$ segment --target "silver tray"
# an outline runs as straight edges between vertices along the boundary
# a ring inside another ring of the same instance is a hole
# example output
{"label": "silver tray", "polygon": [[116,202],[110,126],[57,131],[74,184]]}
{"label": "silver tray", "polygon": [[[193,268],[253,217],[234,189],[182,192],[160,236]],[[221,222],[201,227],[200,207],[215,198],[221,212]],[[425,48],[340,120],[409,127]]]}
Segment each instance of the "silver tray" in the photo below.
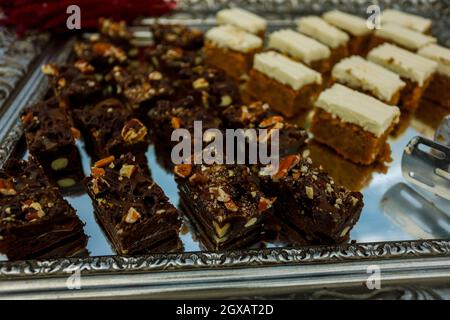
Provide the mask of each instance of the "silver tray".
{"label": "silver tray", "polygon": [[[85,230],[90,237],[88,245],[92,257],[79,259],[61,259],[46,261],[22,261],[16,262],[0,261],[0,298],[83,298],[138,297],[161,298],[225,297],[340,298],[431,298],[450,297],[450,202],[411,187],[402,179],[400,166],[403,149],[411,138],[418,135],[432,138],[439,117],[443,117],[445,110],[433,109],[429,112],[422,105],[416,117],[403,120],[405,131],[390,140],[394,158],[386,174],[374,169],[360,168],[344,163],[340,166],[351,166],[353,175],[352,184],[360,178],[368,185],[364,187],[365,207],[360,219],[351,233],[352,243],[347,245],[285,248],[282,244],[272,243],[265,249],[219,252],[202,252],[191,233],[186,233],[182,237],[186,252],[173,254],[158,254],[135,257],[116,257],[93,218],[90,200],[86,195],[67,197],[86,224]],[[17,117],[23,107],[42,98],[48,87],[46,79],[39,70],[40,65],[49,61],[63,62],[69,57],[72,40],[60,42],[53,39],[35,60],[17,88],[0,108],[0,166],[14,152],[20,152],[22,130]],[[369,2],[328,0],[254,1],[232,1],[269,19],[269,29],[294,26],[296,18],[308,14],[317,14],[335,8],[364,15]],[[417,0],[393,1],[377,1],[382,8],[393,7],[431,17],[434,21],[433,32],[443,44],[450,46],[450,1]],[[231,1],[197,1],[180,1],[177,11],[169,17],[159,18],[161,22],[175,22],[203,28],[213,25],[215,12]],[[159,166],[152,146],[147,153],[154,180],[164,189],[173,204],[178,204],[178,192],[172,176]],[[369,290],[365,284],[374,268],[379,268],[381,275],[381,290]],[[89,159],[83,154],[85,173],[89,170]],[[153,23],[155,19],[141,19],[139,25]],[[334,157],[325,153],[324,157],[336,162]]]}

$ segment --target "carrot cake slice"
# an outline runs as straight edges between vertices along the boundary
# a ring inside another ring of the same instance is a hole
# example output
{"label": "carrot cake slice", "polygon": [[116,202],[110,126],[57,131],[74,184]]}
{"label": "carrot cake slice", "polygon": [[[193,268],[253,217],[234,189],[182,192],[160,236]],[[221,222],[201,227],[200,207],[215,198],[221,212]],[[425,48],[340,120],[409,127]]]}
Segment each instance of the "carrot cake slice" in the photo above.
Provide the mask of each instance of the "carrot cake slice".
{"label": "carrot cake slice", "polygon": [[399,105],[402,111],[410,112],[414,112],[418,107],[423,94],[429,85],[437,68],[436,62],[405,50],[391,44],[386,43],[370,51],[368,55],[368,60],[378,64],[398,74],[406,84],[405,88],[402,91]]}
{"label": "carrot cake slice", "polygon": [[247,83],[246,90],[248,94],[256,99],[269,103],[272,109],[279,112],[288,117],[292,117],[302,109],[306,109],[311,107],[321,90],[322,79],[321,74],[309,68],[302,64],[274,51],[263,52],[255,55],[253,68],[250,72],[250,78]]}
{"label": "carrot cake slice", "polygon": [[353,56],[343,60],[334,66],[332,73],[332,77],[333,81],[343,84],[351,88],[362,92],[372,96],[390,105],[397,105],[399,101],[401,92],[406,85],[407,84],[400,79],[400,76],[376,64],[366,60],[359,56]]}
{"label": "carrot cake slice", "polygon": [[391,9],[388,9],[383,11],[381,15],[381,19],[382,23],[394,23],[410,29],[419,32],[423,33],[427,33],[431,30],[432,20],[424,18],[420,16],[415,15]]}
{"label": "carrot cake slice", "polygon": [[321,43],[311,38],[289,29],[284,29],[272,33],[269,38],[269,48],[273,49],[287,55],[293,59],[302,62],[318,72],[325,73],[329,72],[331,63],[330,59],[331,57],[331,52],[329,48]]}
{"label": "carrot cake slice", "polygon": [[359,164],[370,165],[377,161],[383,163],[390,160],[390,148],[387,142],[387,138],[399,119],[400,112],[397,107],[388,105],[374,98],[339,84],[335,84],[321,94],[316,102],[316,108],[312,123],[311,130],[315,140],[329,146],[346,159]]}
{"label": "carrot cake slice", "polygon": [[253,13],[246,10],[239,8],[235,7],[233,8],[220,10],[216,16],[216,20],[219,25],[232,25],[239,28],[251,33],[257,35],[262,38],[264,38],[267,26],[267,21],[263,18]]}
{"label": "carrot cake slice", "polygon": [[328,46],[331,51],[330,62],[331,60],[331,66],[348,56],[348,43],[350,38],[348,34],[331,25],[321,18],[317,16],[308,16],[298,20],[298,31]]}
{"label": "carrot cake slice", "polygon": [[405,49],[415,52],[426,45],[436,43],[437,39],[435,38],[410,29],[404,27],[393,23],[383,23],[381,28],[375,31],[373,36],[370,47],[374,48],[382,44],[387,42],[395,44]]}
{"label": "carrot cake slice", "polygon": [[419,50],[418,54],[422,56],[433,60],[438,63],[437,73],[436,73],[427,90],[425,93],[425,97],[445,107],[450,109],[450,49],[437,45],[433,44],[425,47]]}
{"label": "carrot cake slice", "polygon": [[246,75],[252,66],[254,54],[262,49],[263,42],[259,37],[236,27],[229,25],[223,25],[211,29],[205,34],[206,39],[204,48],[205,58],[206,62],[211,65],[223,70],[232,78],[239,80],[244,75]]}
{"label": "carrot cake slice", "polygon": [[327,12],[323,16],[324,20],[338,28],[346,32],[350,35],[349,46],[349,51],[350,55],[360,55],[365,56],[367,53],[371,38],[372,30],[367,27],[366,20],[360,17],[336,10]]}

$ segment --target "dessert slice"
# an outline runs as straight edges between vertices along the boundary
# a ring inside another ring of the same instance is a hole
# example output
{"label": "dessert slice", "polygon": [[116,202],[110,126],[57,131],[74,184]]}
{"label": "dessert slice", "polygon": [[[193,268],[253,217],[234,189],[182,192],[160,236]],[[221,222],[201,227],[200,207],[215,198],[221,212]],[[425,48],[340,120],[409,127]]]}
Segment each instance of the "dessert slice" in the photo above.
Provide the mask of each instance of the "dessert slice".
{"label": "dessert slice", "polygon": [[437,63],[431,60],[405,50],[391,44],[384,44],[368,52],[368,60],[378,64],[400,75],[406,85],[401,94],[399,106],[402,111],[413,113],[419,105],[421,97],[429,85],[437,68]]}
{"label": "dessert slice", "polygon": [[75,211],[59,192],[58,188],[51,186],[44,173],[42,167],[31,157],[28,162],[15,160],[10,160],[4,169],[0,170],[0,252],[4,253],[11,260],[69,257],[73,256],[86,255],[87,238],[83,230],[83,224],[77,216]]}
{"label": "dessert slice", "polygon": [[316,16],[308,16],[298,20],[298,31],[308,36],[321,42],[329,47],[331,51],[331,55],[330,59],[331,67],[342,59],[348,56],[348,43],[350,39],[348,34],[331,25],[321,18]]}
{"label": "dessert slice", "polygon": [[220,10],[216,16],[216,20],[219,25],[232,25],[246,31],[256,35],[263,39],[264,38],[267,26],[267,21],[259,16],[253,13],[246,10],[240,8],[234,7],[233,8]]}
{"label": "dessert slice", "polygon": [[41,164],[46,174],[54,184],[65,190],[74,187],[84,178],[79,151],[75,145],[75,140],[80,138],[80,133],[77,129],[73,127],[65,111],[60,105],[56,97],[39,103],[24,109],[21,116],[26,142],[31,155]]}
{"label": "dessert slice", "polygon": [[390,159],[390,149],[387,143],[387,139],[395,124],[398,123],[400,113],[397,107],[387,105],[376,99],[348,88],[339,84],[335,84],[320,95],[316,103],[316,108],[311,128],[311,132],[316,140],[331,147],[338,153],[344,157],[356,163],[369,165],[377,161],[383,163]]}
{"label": "dessert slice", "polygon": [[225,71],[231,78],[238,80],[248,73],[252,65],[255,53],[261,51],[263,43],[260,38],[250,33],[230,25],[225,25],[210,29],[205,35],[206,39],[204,48],[205,58],[205,62],[220,69]]}
{"label": "dessert slice", "polygon": [[83,109],[75,110],[74,117],[77,125],[83,133],[87,149],[91,154],[95,160],[101,159],[111,155],[119,156],[128,152],[132,153],[137,157],[140,164],[146,164],[145,154],[148,144],[148,140],[147,129],[145,125],[133,116],[132,112],[124,106],[122,102],[114,98],[110,98],[99,102],[93,106],[89,106]]}
{"label": "dessert slice", "polygon": [[432,20],[424,18],[423,17],[407,13],[392,9],[387,9],[382,12],[381,17],[381,21],[384,23],[393,23],[415,31],[423,33],[427,33],[431,30]]}
{"label": "dessert slice", "polygon": [[320,73],[328,73],[331,67],[331,52],[328,47],[313,39],[292,30],[284,29],[272,33],[269,38],[269,48],[273,49],[288,56],[293,59],[302,62]]}
{"label": "dessert slice", "polygon": [[136,162],[134,157],[130,154],[125,154],[116,159],[112,156],[97,161],[92,169],[92,176],[86,179],[88,193],[92,200],[95,210],[95,216],[117,253],[121,255],[133,255],[157,252],[168,243],[177,242],[181,247],[178,235],[181,224],[179,211],[170,203],[161,188],[149,178],[147,174]]}
{"label": "dessert slice", "polygon": [[350,35],[349,46],[349,55],[358,55],[365,56],[367,53],[371,38],[372,30],[367,27],[366,20],[357,16],[336,10],[331,11],[327,12],[323,15],[323,19],[330,24],[346,32]]}
{"label": "dessert slice", "polygon": [[343,84],[351,88],[362,92],[372,96],[390,105],[397,105],[399,101],[402,89],[407,85],[402,81],[398,75],[376,64],[366,60],[358,56],[353,56],[343,60],[334,66],[332,73],[333,81]]}
{"label": "dessert slice", "polygon": [[405,49],[415,52],[421,48],[427,45],[436,43],[438,39],[407,28],[401,26],[394,23],[383,23],[380,29],[376,30],[373,35],[371,43],[370,48],[374,48],[386,42],[395,44]]}
{"label": "dessert slice", "polygon": [[428,88],[425,92],[425,97],[449,109],[450,109],[450,49],[440,46],[434,44],[425,47],[419,50],[418,54],[424,57],[431,59],[438,63],[437,73],[435,75]]}
{"label": "dessert slice", "polygon": [[291,155],[280,159],[279,169],[270,175],[266,174],[272,170],[264,168],[259,172],[263,191],[273,197],[278,197],[274,205],[274,214],[304,237],[311,244],[331,244],[342,243],[348,239],[350,231],[358,220],[363,207],[363,197],[361,193],[349,191],[343,187],[336,185],[333,179],[319,168],[313,167],[311,158],[298,155]]}
{"label": "dessert slice", "polygon": [[209,250],[245,248],[260,241],[261,237],[262,223],[276,198],[267,198],[259,189],[248,167],[241,165],[198,165],[182,164],[176,166],[174,170],[178,184],[183,205],[190,220],[199,232],[199,236],[204,246]]}
{"label": "dessert slice", "polygon": [[250,78],[246,86],[247,94],[258,100],[267,102],[273,110],[279,112],[288,117],[292,117],[301,110],[310,108],[320,92],[322,83],[322,79],[321,74],[307,67],[300,63],[273,51],[269,51],[255,55],[254,65],[250,73]]}

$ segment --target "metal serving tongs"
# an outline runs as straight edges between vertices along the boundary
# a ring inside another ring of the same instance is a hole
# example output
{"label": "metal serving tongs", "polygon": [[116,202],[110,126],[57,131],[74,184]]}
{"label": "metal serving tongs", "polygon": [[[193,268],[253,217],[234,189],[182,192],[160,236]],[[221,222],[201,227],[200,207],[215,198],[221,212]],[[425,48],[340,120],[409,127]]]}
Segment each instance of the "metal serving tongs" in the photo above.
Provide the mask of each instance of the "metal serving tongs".
{"label": "metal serving tongs", "polygon": [[447,116],[436,131],[434,141],[418,136],[412,139],[408,144],[403,153],[402,164],[402,169],[403,175],[407,181],[421,188],[450,201],[450,116]]}

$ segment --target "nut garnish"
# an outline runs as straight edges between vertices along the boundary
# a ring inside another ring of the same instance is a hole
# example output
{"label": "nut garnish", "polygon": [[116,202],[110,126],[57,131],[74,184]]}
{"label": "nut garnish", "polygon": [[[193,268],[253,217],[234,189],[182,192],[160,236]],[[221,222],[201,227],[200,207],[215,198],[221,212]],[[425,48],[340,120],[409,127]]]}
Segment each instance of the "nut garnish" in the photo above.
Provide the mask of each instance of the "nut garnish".
{"label": "nut garnish", "polygon": [[60,187],[65,188],[73,187],[76,183],[76,181],[72,178],[64,178],[59,180],[58,179],[57,183]]}
{"label": "nut garnish", "polygon": [[41,68],[42,72],[46,75],[53,76],[58,76],[59,74],[59,70],[57,66],[53,64],[44,64]]}
{"label": "nut garnish", "polygon": [[131,177],[136,170],[137,169],[135,165],[132,165],[124,164],[120,170],[121,171],[119,173],[121,177],[131,178]]}
{"label": "nut garnish", "polygon": [[218,238],[222,238],[227,234],[230,227],[231,226],[230,223],[227,223],[221,227],[219,224],[214,221],[213,220],[213,225],[216,232]]}
{"label": "nut garnish", "polygon": [[132,207],[131,206],[127,213],[124,220],[125,220],[125,222],[129,224],[133,224],[138,221],[141,217],[140,213],[134,208]]}
{"label": "nut garnish", "polygon": [[312,187],[306,186],[305,189],[307,197],[312,200],[313,198],[314,200],[314,189]]}
{"label": "nut garnish", "polygon": [[300,156],[296,155],[291,155],[281,159],[278,172],[273,176],[273,180],[277,181],[278,180],[283,178],[288,175],[289,170],[295,166],[300,160]]}
{"label": "nut garnish", "polygon": [[257,218],[255,217],[254,217],[249,220],[247,222],[244,226],[246,228],[248,228],[252,226],[257,222]]}
{"label": "nut garnish", "polygon": [[105,171],[103,168],[93,167],[91,169],[92,176],[95,178],[101,177],[101,176],[105,175],[106,172]]}
{"label": "nut garnish", "polygon": [[28,112],[28,113],[22,116],[21,119],[24,125],[25,124],[26,124],[32,121],[34,116],[33,113],[34,112]]}
{"label": "nut garnish", "polygon": [[174,173],[179,176],[183,178],[186,178],[191,175],[192,169],[192,164],[179,164],[174,167]]}
{"label": "nut garnish", "polygon": [[181,127],[181,123],[182,123],[181,119],[177,117],[172,117],[171,121],[171,125],[173,129],[179,129]]}
{"label": "nut garnish", "polygon": [[194,89],[205,89],[209,87],[209,84],[207,80],[203,78],[199,78],[194,81],[193,84],[192,83]]}
{"label": "nut garnish", "polygon": [[62,157],[56,159],[51,162],[51,166],[52,170],[57,171],[63,170],[64,169],[68,166],[69,162],[68,158],[64,157]]}
{"label": "nut garnish", "polygon": [[265,128],[273,126],[278,123],[282,123],[284,120],[285,119],[281,116],[271,116],[261,121],[261,122],[259,125],[260,128]]}
{"label": "nut garnish", "polygon": [[84,74],[92,73],[94,71],[94,67],[87,61],[83,59],[79,59],[74,63],[74,67]]}
{"label": "nut garnish", "polygon": [[43,217],[46,215],[42,208],[41,204],[38,202],[31,201],[27,201],[21,206],[22,211],[30,211],[25,215],[25,219],[28,221],[32,221]]}
{"label": "nut garnish", "polygon": [[147,134],[147,129],[144,124],[137,119],[133,118],[125,124],[123,128],[121,133],[122,137],[126,143],[131,144],[137,143],[143,141],[145,138]]}
{"label": "nut garnish", "polygon": [[227,202],[225,202],[225,207],[229,210],[235,212],[237,212],[239,209],[237,205],[231,200]]}
{"label": "nut garnish", "polygon": [[221,107],[225,107],[229,106],[232,102],[232,98],[229,95],[225,95],[221,97],[220,107],[221,105]]}
{"label": "nut garnish", "polygon": [[258,210],[259,212],[263,212],[271,208],[273,204],[276,200],[277,198],[275,197],[271,198],[267,198],[261,197],[258,204]]}
{"label": "nut garnish", "polygon": [[105,158],[101,159],[96,162],[95,162],[94,166],[98,168],[102,168],[108,165],[114,161],[115,159],[116,158],[112,155]]}
{"label": "nut garnish", "polygon": [[77,140],[81,138],[81,134],[79,130],[77,128],[73,127],[70,128],[71,132],[71,133],[74,139]]}
{"label": "nut garnish", "polygon": [[157,71],[154,71],[150,73],[148,77],[150,81],[151,80],[155,80],[158,81],[162,79],[163,76],[162,76],[161,72]]}
{"label": "nut garnish", "polygon": [[12,181],[9,179],[0,179],[0,194],[7,196],[16,195],[17,193],[13,186]]}

